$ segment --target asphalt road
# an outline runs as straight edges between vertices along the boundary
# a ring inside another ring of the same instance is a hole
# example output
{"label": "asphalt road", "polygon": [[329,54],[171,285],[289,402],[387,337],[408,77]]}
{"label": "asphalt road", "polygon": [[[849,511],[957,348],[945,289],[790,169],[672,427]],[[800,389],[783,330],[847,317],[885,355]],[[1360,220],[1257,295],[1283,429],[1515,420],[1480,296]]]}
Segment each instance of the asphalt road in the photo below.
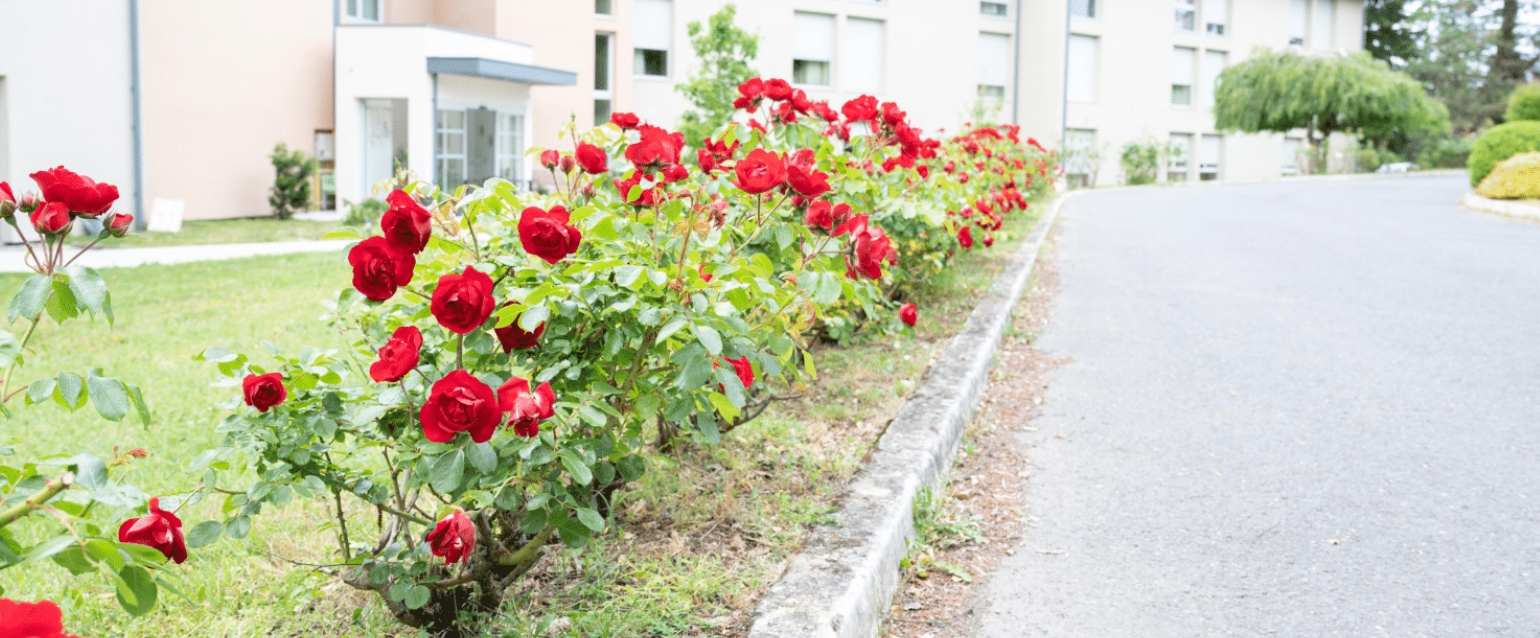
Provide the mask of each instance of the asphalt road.
{"label": "asphalt road", "polygon": [[1052,373],[1045,406],[1022,439],[1029,444],[1028,531],[988,585],[981,637],[1394,636],[1540,636],[1540,225],[1461,209],[1465,178],[1444,176],[1119,190],[1085,194],[1065,204],[1057,248],[1061,287],[1040,347],[1070,360]]}

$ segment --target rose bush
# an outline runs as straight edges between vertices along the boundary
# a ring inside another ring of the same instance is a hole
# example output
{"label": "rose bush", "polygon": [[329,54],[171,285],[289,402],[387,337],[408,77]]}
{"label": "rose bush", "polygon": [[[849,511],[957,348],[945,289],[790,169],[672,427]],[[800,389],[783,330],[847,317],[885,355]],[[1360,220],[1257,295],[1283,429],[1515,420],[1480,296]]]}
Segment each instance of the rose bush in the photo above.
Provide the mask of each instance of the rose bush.
{"label": "rose bush", "polygon": [[[144,449],[117,450],[106,460],[88,453],[56,454],[14,462],[14,450],[0,446],[0,570],[48,560],[78,576],[98,572],[115,590],[118,602],[131,614],[140,615],[154,607],[160,587],[169,587],[163,567],[168,560],[181,564],[188,557],[180,522],[172,512],[161,508],[162,501],[175,510],[185,499],[158,500],[112,477],[112,471],[148,454]],[[104,239],[126,235],[133,215],[111,212],[118,195],[117,188],[59,167],[31,174],[40,191],[17,197],[9,184],[0,183],[0,216],[23,240],[26,252],[24,263],[34,271],[11,300],[7,315],[8,323],[26,322],[22,337],[0,329],[0,365],[6,369],[0,384],[0,414],[10,417],[14,398],[29,406],[51,403],[73,412],[90,404],[104,418],[118,422],[133,412],[147,428],[151,417],[139,386],[103,375],[103,370],[61,371],[19,385],[16,375],[28,361],[29,349],[45,315],[60,326],[85,314],[114,322],[110,293],[99,272],[73,263]],[[62,636],[59,608],[51,602],[23,603],[0,599],[0,635]],[[89,245],[72,251],[65,241],[80,218],[95,219],[104,216],[102,229]],[[29,215],[30,229],[17,222],[17,214]],[[17,534],[14,525],[31,525],[26,534]],[[149,511],[145,516],[130,517],[147,504]],[[41,542],[21,541],[42,536]]]}
{"label": "rose bush", "polygon": [[728,124],[692,155],[679,135],[618,112],[607,126],[572,136],[572,151],[531,149],[555,179],[555,193],[524,194],[502,179],[448,193],[403,179],[387,199],[404,213],[348,249],[354,282],[336,296],[327,319],[352,339],[347,350],[271,351],[269,364],[217,347],[198,355],[247,391],[225,404],[224,443],[190,463],[201,480],[191,498],[223,498],[224,520],[198,524],[198,541],[247,533],[253,517],[298,498],[328,498],[335,517],[337,564],[326,569],[354,587],[377,592],[398,620],[436,632],[457,633],[467,612],[497,610],[504,589],[530,569],[553,541],[578,549],[608,526],[614,493],[644,475],[648,445],[717,444],[722,432],[759,414],[778,388],[791,387],[816,374],[807,341],[817,333],[849,338],[859,330],[887,331],[915,321],[914,305],[898,311],[910,287],[944,265],[969,224],[992,233],[1008,211],[1025,208],[1024,193],[1045,188],[1052,155],[1017,142],[1014,129],[980,128],[946,143],[922,137],[898,107],[864,95],[836,110],[782,81],[754,79],[740,87],[745,122]]}

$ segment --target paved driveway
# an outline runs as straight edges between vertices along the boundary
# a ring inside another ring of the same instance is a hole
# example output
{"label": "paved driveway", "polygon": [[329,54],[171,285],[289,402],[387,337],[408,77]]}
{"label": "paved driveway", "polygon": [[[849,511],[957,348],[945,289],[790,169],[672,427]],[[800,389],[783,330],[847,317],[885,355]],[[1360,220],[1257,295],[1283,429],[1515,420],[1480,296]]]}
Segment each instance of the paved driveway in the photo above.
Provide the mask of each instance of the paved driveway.
{"label": "paved driveway", "polygon": [[1061,289],[1041,345],[1050,354],[1072,358],[1054,373],[1042,414],[1024,438],[1030,444],[1029,531],[990,585],[981,635],[989,637],[1394,636],[1540,636],[1540,225],[1462,210],[1463,178],[1442,176],[1122,190],[1081,195],[1065,207],[1058,253]]}

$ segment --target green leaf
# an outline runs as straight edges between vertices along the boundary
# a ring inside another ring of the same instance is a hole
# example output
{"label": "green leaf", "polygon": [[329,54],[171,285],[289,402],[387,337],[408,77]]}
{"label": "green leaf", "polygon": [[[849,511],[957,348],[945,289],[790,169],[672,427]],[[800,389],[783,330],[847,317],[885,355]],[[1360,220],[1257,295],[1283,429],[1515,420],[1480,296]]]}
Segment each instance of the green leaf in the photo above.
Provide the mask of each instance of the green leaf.
{"label": "green leaf", "polygon": [[692,330],[701,344],[712,356],[719,356],[722,351],[722,342],[719,334],[715,329],[704,325],[696,324],[692,326]]}
{"label": "green leaf", "polygon": [[522,329],[528,332],[532,332],[549,318],[550,312],[549,307],[542,305],[537,305],[529,308],[520,315],[519,324]]}
{"label": "green leaf", "polygon": [[497,466],[497,454],[489,443],[474,444],[466,448],[466,454],[471,466],[482,473],[491,473]]}
{"label": "green leaf", "polygon": [[49,399],[53,395],[58,383],[52,378],[40,378],[29,384],[27,391],[28,402],[31,404],[39,404]]}
{"label": "green leaf", "polygon": [[708,396],[709,401],[726,420],[731,420],[736,418],[740,413],[739,407],[733,405],[731,401],[723,394],[716,392],[711,392]]}
{"label": "green leaf", "polygon": [[134,616],[140,616],[150,611],[155,606],[157,595],[157,588],[148,570],[136,565],[128,565],[117,573],[121,579],[117,584],[117,597],[120,604],[128,613]]}
{"label": "green leaf", "polygon": [[90,454],[80,453],[71,458],[71,463],[76,466],[76,482],[88,489],[99,489],[107,484],[108,477],[107,466],[102,460]]}
{"label": "green leaf", "polygon": [[15,363],[21,358],[22,350],[19,340],[11,333],[0,329],[0,367],[6,367]]}
{"label": "green leaf", "polygon": [[691,390],[699,387],[712,377],[713,371],[713,366],[711,361],[705,357],[701,351],[697,349],[693,353],[687,354],[687,350],[683,350],[679,353],[686,357],[681,366],[678,378],[676,382],[676,387],[682,390]]}
{"label": "green leaf", "polygon": [[33,275],[24,282],[21,288],[11,301],[8,312],[8,322],[14,322],[20,317],[35,321],[42,311],[52,289],[52,278],[46,275]]}
{"label": "green leaf", "polygon": [[577,517],[582,524],[594,532],[599,532],[603,531],[605,524],[603,517],[595,510],[583,507],[577,508]]}
{"label": "green leaf", "polygon": [[589,485],[592,481],[592,474],[590,468],[579,458],[567,450],[563,450],[560,455],[561,463],[580,485]]}
{"label": "green leaf", "polygon": [[186,535],[187,546],[194,549],[206,546],[218,540],[223,535],[224,527],[219,521],[205,521],[193,527]]}
{"label": "green leaf", "polygon": [[676,318],[664,326],[659,332],[655,340],[656,343],[662,343],[668,339],[673,334],[687,325],[689,323],[683,318]]}
{"label": "green leaf", "polygon": [[73,575],[78,576],[96,569],[95,563],[88,559],[83,549],[78,545],[72,545],[51,557],[54,562],[68,570]]}
{"label": "green leaf", "polygon": [[73,535],[60,535],[35,546],[25,555],[24,562],[34,562],[52,557],[78,541]]}
{"label": "green leaf", "polygon": [[105,563],[114,571],[118,571],[124,568],[126,561],[122,553],[120,553],[115,543],[101,539],[91,539],[85,542],[84,552],[94,559]]}
{"label": "green leaf", "polygon": [[742,408],[746,401],[745,389],[733,368],[727,366],[723,366],[714,370],[714,376],[720,385],[727,398],[735,408]]}
{"label": "green leaf", "polygon": [[69,286],[62,276],[57,276],[52,283],[53,294],[46,300],[45,307],[50,317],[60,324],[79,315],[79,304]]}
{"label": "green leaf", "polygon": [[127,390],[128,394],[134,405],[137,417],[143,426],[148,427],[152,421],[152,416],[150,410],[145,401],[140,388],[134,384],[127,384]]}
{"label": "green leaf", "polygon": [[585,526],[570,524],[558,526],[558,532],[562,542],[570,548],[575,549],[580,549],[586,546],[590,539],[591,533]]}
{"label": "green leaf", "polygon": [[127,555],[140,564],[153,565],[158,565],[166,563],[168,559],[160,551],[148,546],[132,543],[119,542],[115,545],[119,551]]}
{"label": "green leaf", "polygon": [[843,289],[842,277],[833,273],[820,273],[817,290],[813,298],[815,303],[826,306],[831,304],[838,300]]}
{"label": "green leaf", "polygon": [[644,267],[639,265],[624,265],[614,269],[616,284],[624,287],[634,289],[634,284],[639,280],[641,275],[644,271]]}
{"label": "green leaf", "polygon": [[358,229],[351,227],[342,227],[342,228],[325,233],[321,239],[324,240],[347,239],[359,239],[360,237]]}
{"label": "green leaf", "polygon": [[544,529],[547,523],[547,517],[544,509],[529,509],[522,517],[520,523],[520,529],[527,535],[533,535],[537,534]]}
{"label": "green leaf", "polygon": [[405,592],[403,603],[410,609],[419,609],[426,605],[430,598],[430,591],[427,587],[420,585],[414,585]]}
{"label": "green leaf", "polygon": [[106,283],[95,269],[84,266],[75,266],[67,270],[69,277],[69,287],[78,303],[94,314],[105,314],[111,320],[110,308]]}
{"label": "green leaf", "polygon": [[465,453],[461,450],[457,449],[452,452],[440,457],[433,465],[430,476],[430,484],[438,491],[444,493],[451,493],[458,489],[463,478],[465,463]]}
{"label": "green leaf", "polygon": [[697,428],[703,439],[709,445],[716,445],[720,443],[720,432],[712,413],[708,411],[697,412],[696,419]]}
{"label": "green leaf", "polygon": [[243,515],[230,520],[225,525],[225,534],[234,539],[242,539],[248,534],[251,526],[251,521],[249,517]]}
{"label": "green leaf", "polygon": [[620,474],[623,479],[628,482],[634,482],[640,480],[645,473],[645,460],[639,455],[632,455],[623,457],[617,461],[617,466]]}
{"label": "green leaf", "polygon": [[130,409],[131,399],[123,383],[117,379],[98,377],[93,374],[87,377],[87,388],[93,405],[103,418],[112,421],[121,421],[128,413]]}
{"label": "green leaf", "polygon": [[56,377],[57,387],[54,393],[54,399],[60,405],[73,411],[84,405],[86,399],[84,381],[76,374],[61,371]]}

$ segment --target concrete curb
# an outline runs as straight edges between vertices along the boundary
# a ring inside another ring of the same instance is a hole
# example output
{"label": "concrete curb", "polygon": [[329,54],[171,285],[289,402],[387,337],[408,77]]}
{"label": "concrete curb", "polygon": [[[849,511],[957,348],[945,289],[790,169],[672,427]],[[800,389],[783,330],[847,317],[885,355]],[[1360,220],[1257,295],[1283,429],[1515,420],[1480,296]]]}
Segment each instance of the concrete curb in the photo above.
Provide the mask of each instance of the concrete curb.
{"label": "concrete curb", "polygon": [[[317,252],[339,251],[353,240],[316,240],[303,241],[189,245],[160,247],[108,248],[90,251],[80,257],[76,264],[98,268],[134,267],[147,264],[175,264],[232,259],[259,256]],[[32,272],[25,264],[26,249],[17,246],[0,249],[0,272]]]}
{"label": "concrete curb", "polygon": [[749,638],[868,638],[877,636],[898,584],[899,564],[913,535],[913,503],[924,488],[937,490],[953,459],[981,392],[987,385],[995,351],[1014,308],[1034,270],[1038,254],[1063,205],[1077,191],[1060,195],[1033,229],[983,301],[974,309],[966,324],[926,374],[923,382],[899,411],[878,442],[866,465],[854,478],[834,516],[835,522],[813,528],[807,543],[778,582],[772,586],[756,608]]}
{"label": "concrete curb", "polygon": [[1540,207],[1532,204],[1515,201],[1500,200],[1483,197],[1473,191],[1466,193],[1461,202],[1466,207],[1476,211],[1536,221],[1540,221]]}

